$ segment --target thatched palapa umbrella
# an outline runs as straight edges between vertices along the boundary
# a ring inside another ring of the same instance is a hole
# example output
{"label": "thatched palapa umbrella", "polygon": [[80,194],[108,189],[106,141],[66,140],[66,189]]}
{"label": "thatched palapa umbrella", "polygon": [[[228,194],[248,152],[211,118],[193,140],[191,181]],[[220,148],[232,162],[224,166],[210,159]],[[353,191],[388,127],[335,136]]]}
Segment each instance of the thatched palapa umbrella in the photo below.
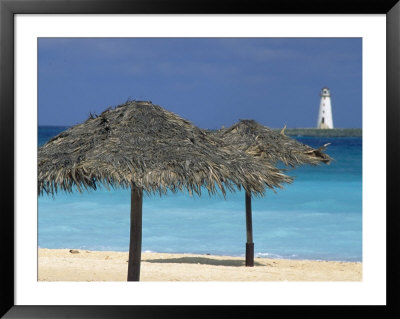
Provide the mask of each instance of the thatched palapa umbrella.
{"label": "thatched palapa umbrella", "polygon": [[271,165],[264,165],[250,156],[231,147],[226,147],[218,137],[211,136],[184,119],[150,102],[130,101],[122,105],[106,110],[98,116],[91,116],[84,123],[76,125],[61,133],[50,140],[38,150],[38,194],[45,192],[54,194],[59,190],[71,192],[76,188],[79,192],[90,188],[95,189],[100,185],[116,187],[131,188],[131,217],[128,271],[128,281],[138,281],[140,276],[142,225],[142,208],[143,192],[150,194],[154,193],[165,194],[169,189],[173,192],[186,190],[190,193],[201,194],[201,188],[205,187],[210,194],[216,193],[219,188],[225,196],[226,190],[231,191],[243,187],[248,194],[263,195],[266,188],[281,187],[281,183],[289,182],[293,180]]}
{"label": "thatched palapa umbrella", "polygon": [[[224,128],[214,132],[212,135],[219,137],[228,145],[234,147],[251,155],[262,162],[266,165],[275,164],[281,162],[287,166],[294,167],[305,164],[316,165],[321,163],[329,164],[332,159],[328,155],[323,152],[330,143],[326,144],[319,148],[315,149],[296,140],[284,135],[285,127],[280,133],[260,124],[253,120],[241,120],[229,128]],[[245,199],[246,205],[246,231],[247,235],[246,250],[246,266],[254,266],[254,248],[252,228],[251,194],[246,191]]]}

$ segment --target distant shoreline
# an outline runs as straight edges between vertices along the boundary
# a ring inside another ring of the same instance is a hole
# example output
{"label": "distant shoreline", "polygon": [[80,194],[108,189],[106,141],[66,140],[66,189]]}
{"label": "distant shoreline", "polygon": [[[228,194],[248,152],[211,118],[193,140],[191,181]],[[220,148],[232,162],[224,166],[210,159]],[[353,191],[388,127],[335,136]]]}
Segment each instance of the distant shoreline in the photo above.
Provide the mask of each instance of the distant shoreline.
{"label": "distant shoreline", "polygon": [[[340,128],[328,129],[306,128],[287,128],[285,131],[285,135],[292,136],[300,136],[317,137],[321,136],[326,137],[362,137],[362,128]],[[276,131],[280,131],[283,129],[272,129]]]}
{"label": "distant shoreline", "polygon": [[[306,128],[286,128],[285,131],[285,135],[290,136],[318,137],[362,137],[362,128],[340,128],[328,129]],[[41,127],[65,128],[66,129],[71,126],[55,125],[38,125]],[[277,129],[272,129],[272,130],[281,132],[282,128]],[[215,131],[213,129],[209,131]]]}

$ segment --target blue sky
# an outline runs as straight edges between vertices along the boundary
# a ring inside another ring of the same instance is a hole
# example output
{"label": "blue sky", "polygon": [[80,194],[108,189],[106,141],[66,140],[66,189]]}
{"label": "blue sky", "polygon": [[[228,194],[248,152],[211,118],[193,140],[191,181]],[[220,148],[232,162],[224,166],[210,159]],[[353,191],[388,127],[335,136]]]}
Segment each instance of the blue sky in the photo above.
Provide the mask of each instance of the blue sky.
{"label": "blue sky", "polygon": [[240,119],[253,119],[272,128],[291,127],[316,127],[321,87],[327,86],[331,89],[334,125],[339,128],[362,127],[362,38],[356,38],[108,38],[39,38],[38,43],[38,125],[73,125],[86,120],[90,112],[99,114],[108,107],[124,103],[127,99],[149,100],[189,120],[201,128],[218,128],[232,125]]}

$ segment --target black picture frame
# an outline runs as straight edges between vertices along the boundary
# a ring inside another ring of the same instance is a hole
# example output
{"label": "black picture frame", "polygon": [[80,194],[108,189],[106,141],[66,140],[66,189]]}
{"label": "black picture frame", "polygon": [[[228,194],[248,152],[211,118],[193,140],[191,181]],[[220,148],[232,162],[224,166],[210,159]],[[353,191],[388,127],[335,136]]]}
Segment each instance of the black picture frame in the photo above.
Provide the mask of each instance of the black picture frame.
{"label": "black picture frame", "polygon": [[[226,317],[228,312],[236,315],[248,317],[250,312],[261,310],[264,314],[282,316],[291,315],[312,317],[317,315],[341,317],[359,316],[363,312],[377,318],[389,318],[399,315],[397,287],[399,283],[399,276],[395,269],[395,251],[399,238],[396,228],[397,222],[396,182],[399,178],[397,163],[399,163],[398,141],[400,127],[399,123],[400,95],[399,67],[400,47],[400,3],[396,0],[385,1],[381,0],[329,0],[319,1],[315,0],[231,1],[204,0],[200,1],[168,0],[96,0],[0,0],[0,123],[0,136],[1,154],[0,158],[1,230],[1,283],[0,314],[6,318],[143,318],[185,317],[192,318],[213,316]],[[387,128],[386,153],[387,191],[386,195],[387,245],[387,306],[315,306],[311,309],[307,306],[241,306],[237,307],[215,306],[29,306],[15,305],[14,300],[14,176],[15,172],[14,141],[14,15],[19,14],[47,14],[144,14],[148,13],[157,14],[257,14],[385,14],[387,23],[387,91],[386,120]]]}

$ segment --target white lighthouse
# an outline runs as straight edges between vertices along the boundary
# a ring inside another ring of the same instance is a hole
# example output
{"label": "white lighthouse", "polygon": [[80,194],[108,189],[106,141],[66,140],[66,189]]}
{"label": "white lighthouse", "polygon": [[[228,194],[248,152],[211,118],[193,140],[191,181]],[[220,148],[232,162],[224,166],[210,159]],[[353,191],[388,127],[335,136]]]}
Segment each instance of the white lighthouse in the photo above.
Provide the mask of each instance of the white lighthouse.
{"label": "white lighthouse", "polygon": [[334,128],[333,123],[332,111],[331,104],[331,98],[329,89],[325,86],[321,91],[321,97],[319,111],[317,124],[317,128],[324,129],[330,129]]}

